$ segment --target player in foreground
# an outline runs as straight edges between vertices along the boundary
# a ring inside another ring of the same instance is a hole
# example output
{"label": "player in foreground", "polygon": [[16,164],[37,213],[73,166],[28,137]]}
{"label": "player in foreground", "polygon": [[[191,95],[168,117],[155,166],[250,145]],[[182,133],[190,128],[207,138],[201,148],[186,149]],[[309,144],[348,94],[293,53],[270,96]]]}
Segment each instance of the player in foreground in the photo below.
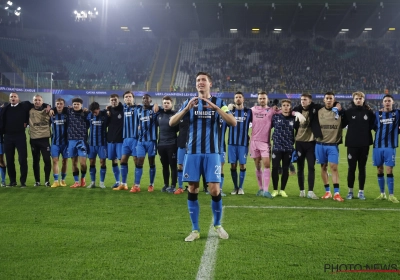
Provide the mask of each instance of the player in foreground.
{"label": "player in foreground", "polygon": [[190,242],[200,238],[199,217],[199,206],[198,197],[200,176],[203,169],[208,185],[208,189],[212,198],[212,203],[211,203],[214,220],[214,227],[220,238],[225,239],[229,238],[228,234],[221,225],[222,211],[222,199],[220,189],[221,171],[221,167],[219,151],[220,147],[219,142],[219,126],[221,117],[229,126],[236,126],[236,120],[228,109],[224,101],[219,98],[211,96],[210,91],[212,84],[212,80],[210,74],[203,72],[199,72],[196,76],[196,87],[198,92],[198,96],[184,102],[178,113],[171,118],[169,123],[172,127],[178,125],[185,115],[189,114],[190,118],[189,123],[189,136],[187,144],[187,154],[184,161],[184,168],[183,173],[184,181],[189,182],[188,201],[188,208],[192,224],[192,231],[184,240]]}

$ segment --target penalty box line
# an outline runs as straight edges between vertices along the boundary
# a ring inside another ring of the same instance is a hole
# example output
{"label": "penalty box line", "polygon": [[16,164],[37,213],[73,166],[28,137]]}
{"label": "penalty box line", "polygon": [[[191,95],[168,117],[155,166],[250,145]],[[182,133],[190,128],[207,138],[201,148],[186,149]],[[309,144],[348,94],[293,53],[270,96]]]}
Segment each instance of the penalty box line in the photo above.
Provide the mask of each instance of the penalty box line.
{"label": "penalty box line", "polygon": [[292,209],[297,210],[329,210],[350,211],[383,211],[381,212],[387,211],[400,212],[400,208],[359,208],[327,207],[322,207],[300,206],[241,206],[229,205],[225,205],[224,208],[237,208],[258,209],[281,209],[288,210]]}

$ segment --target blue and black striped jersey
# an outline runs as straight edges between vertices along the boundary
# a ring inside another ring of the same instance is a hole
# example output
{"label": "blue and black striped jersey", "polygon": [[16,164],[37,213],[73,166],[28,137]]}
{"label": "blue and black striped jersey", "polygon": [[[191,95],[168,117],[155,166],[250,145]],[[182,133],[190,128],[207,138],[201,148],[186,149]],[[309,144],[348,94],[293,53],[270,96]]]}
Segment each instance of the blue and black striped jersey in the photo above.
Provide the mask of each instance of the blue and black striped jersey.
{"label": "blue and black striped jersey", "polygon": [[141,106],[136,105],[132,106],[127,106],[125,103],[124,108],[124,119],[123,134],[123,138],[133,138],[137,139],[138,137],[138,126],[137,115],[137,111]]}
{"label": "blue and black striped jersey", "polygon": [[89,121],[90,125],[89,141],[89,146],[106,146],[107,144],[107,126],[108,118],[107,111],[102,109],[96,117],[91,111],[87,117]]}
{"label": "blue and black striped jersey", "polygon": [[137,113],[138,125],[138,131],[139,141],[156,141],[157,139],[158,126],[157,117],[158,114],[154,112],[153,107],[152,105],[149,109],[148,107],[148,109],[142,106],[142,107],[138,109]]}
{"label": "blue and black striped jersey", "polygon": [[379,111],[375,113],[375,131],[376,129],[374,144],[373,148],[394,148],[398,147],[398,139],[400,118],[400,114],[398,110],[394,110],[390,112],[385,112]]}
{"label": "blue and black striped jersey", "polygon": [[244,146],[248,146],[249,144],[249,129],[250,123],[252,120],[252,110],[249,108],[244,107],[246,108],[239,110],[235,108],[232,111],[232,113],[235,118],[238,124],[234,127],[229,127],[229,130],[228,145]]}
{"label": "blue and black striped jersey", "polygon": [[[220,153],[220,115],[215,111],[205,106],[209,106],[205,101],[199,100],[198,105],[192,108],[187,114],[189,114],[189,132],[187,146],[187,154],[199,154]],[[215,104],[220,108],[226,106],[225,102],[221,99],[216,97],[211,97],[210,101]],[[186,100],[179,111],[181,111],[188,105],[189,100]],[[227,113],[231,113],[228,110]]]}
{"label": "blue and black striped jersey", "polygon": [[220,133],[221,137],[220,138],[220,153],[225,152],[226,152],[226,143],[225,139],[226,131],[228,126],[226,122],[221,118],[220,119],[220,124],[221,122],[220,131],[221,129]]}
{"label": "blue and black striped jersey", "polygon": [[67,133],[68,121],[68,116],[64,111],[61,113],[56,112],[58,111],[53,112],[55,113],[50,119],[52,131],[51,144],[54,145],[66,145],[68,141]]}

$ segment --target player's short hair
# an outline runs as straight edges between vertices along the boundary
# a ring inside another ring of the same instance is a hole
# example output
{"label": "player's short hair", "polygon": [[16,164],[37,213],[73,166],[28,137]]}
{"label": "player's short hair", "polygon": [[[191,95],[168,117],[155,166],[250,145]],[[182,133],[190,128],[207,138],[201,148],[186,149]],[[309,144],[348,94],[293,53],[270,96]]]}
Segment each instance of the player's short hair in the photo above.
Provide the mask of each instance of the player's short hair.
{"label": "player's short hair", "polygon": [[241,92],[239,91],[234,94],[236,95],[242,95],[243,99],[244,98],[244,94]]}
{"label": "player's short hair", "polygon": [[148,98],[152,99],[150,95],[146,93],[147,94],[144,94],[142,98],[145,97],[150,97]]}
{"label": "player's short hair", "polygon": [[62,101],[65,105],[65,100],[62,98],[58,98],[58,100],[57,98],[55,102],[58,103],[56,102],[61,102]]}
{"label": "player's short hair", "polygon": [[211,73],[205,72],[200,71],[200,73],[199,71],[196,75],[196,80],[198,76],[201,75],[206,75],[210,83],[211,81],[212,83],[212,78],[210,74]]}
{"label": "player's short hair", "polygon": [[365,94],[364,93],[360,91],[355,91],[357,92],[352,93],[352,98],[356,97],[357,96],[364,98],[365,98]]}
{"label": "player's short hair", "polygon": [[92,112],[96,110],[100,109],[100,107],[99,103],[95,102],[92,102],[89,106],[89,110]]}
{"label": "player's short hair", "polygon": [[43,97],[41,95],[37,94],[33,96],[33,99],[39,97],[43,99]]}
{"label": "player's short hair", "polygon": [[336,97],[334,96],[336,95],[332,92],[329,92],[329,91],[325,93],[324,96],[324,97],[328,95]]}
{"label": "player's short hair", "polygon": [[262,92],[258,92],[258,96],[261,95],[269,95],[264,91],[260,91]]}
{"label": "player's short hair", "polygon": [[172,98],[169,96],[167,95],[163,97],[162,100],[167,100],[171,101],[171,104],[173,102]]}
{"label": "player's short hair", "polygon": [[133,92],[129,91],[125,91],[127,92],[124,92],[123,97],[124,99],[125,95],[130,94],[132,94],[133,98],[134,96]]}
{"label": "player's short hair", "polygon": [[312,99],[312,95],[309,93],[304,93],[300,96],[303,97],[305,97],[311,99]]}
{"label": "player's short hair", "polygon": [[72,103],[77,103],[75,102],[83,104],[83,100],[80,98],[73,98],[72,101]]}
{"label": "player's short hair", "polygon": [[387,94],[383,96],[382,100],[386,98],[392,98],[390,99],[394,100],[393,96],[389,94]]}
{"label": "player's short hair", "polygon": [[291,100],[287,99],[283,99],[282,101],[281,99],[281,104],[285,103],[289,103],[291,106]]}
{"label": "player's short hair", "polygon": [[111,98],[118,98],[119,100],[119,95],[114,93],[115,94],[111,94],[110,97]]}

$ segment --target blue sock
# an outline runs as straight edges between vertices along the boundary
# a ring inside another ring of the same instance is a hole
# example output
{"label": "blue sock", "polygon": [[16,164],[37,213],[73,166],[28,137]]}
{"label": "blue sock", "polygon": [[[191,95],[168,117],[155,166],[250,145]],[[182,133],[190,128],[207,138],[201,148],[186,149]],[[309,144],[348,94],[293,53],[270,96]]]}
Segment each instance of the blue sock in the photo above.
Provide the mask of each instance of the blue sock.
{"label": "blue sock", "polygon": [[333,184],[334,188],[334,193],[339,193],[339,184]]}
{"label": "blue sock", "polygon": [[151,166],[150,167],[150,185],[153,185],[154,187],[154,180],[156,173],[156,167],[157,166],[153,165]]}
{"label": "blue sock", "polygon": [[143,171],[143,167],[141,166],[137,166],[136,164],[135,173],[135,180],[134,178],[135,185],[140,185],[140,183]]}
{"label": "blue sock", "polygon": [[394,193],[394,179],[393,174],[387,174],[387,183],[388,187],[389,195],[393,195]]}
{"label": "blue sock", "polygon": [[192,231],[196,230],[199,231],[200,231],[199,224],[198,219],[199,221],[199,209],[200,211],[198,200],[198,194],[188,192],[188,209],[190,217],[192,224]]}
{"label": "blue sock", "polygon": [[246,175],[246,169],[241,170],[243,169],[240,170],[239,184],[239,188],[242,189],[243,187],[244,180]]}
{"label": "blue sock", "polygon": [[90,166],[90,177],[92,182],[95,182],[96,174],[96,167],[94,166]]}
{"label": "blue sock", "polygon": [[385,191],[385,187],[384,174],[378,174],[378,182],[379,188],[381,193],[384,193]]}
{"label": "blue sock", "polygon": [[73,177],[75,182],[79,182],[79,172],[73,172]]}
{"label": "blue sock", "polygon": [[128,165],[126,164],[121,164],[120,168],[121,174],[122,183],[125,184],[126,184],[127,180],[128,169]]}
{"label": "blue sock", "polygon": [[0,171],[1,181],[4,182],[5,182],[6,172],[6,167],[0,167]]}
{"label": "blue sock", "polygon": [[65,173],[61,173],[61,180],[65,180],[67,174]]}
{"label": "blue sock", "polygon": [[231,175],[235,190],[236,189],[238,188],[238,174],[236,169],[231,169]]}
{"label": "blue sock", "polygon": [[86,174],[86,172],[81,172],[81,179],[85,178]]}
{"label": "blue sock", "polygon": [[54,181],[58,181],[59,179],[59,174],[53,174]]}
{"label": "blue sock", "polygon": [[183,170],[178,170],[177,173],[178,184],[179,188],[181,188],[182,190],[183,186]]}
{"label": "blue sock", "polygon": [[329,184],[325,185],[324,184],[325,190],[326,192],[330,192],[330,188]]}
{"label": "blue sock", "polygon": [[120,182],[120,170],[117,163],[116,165],[113,164],[112,168],[113,172],[116,182]]}
{"label": "blue sock", "polygon": [[220,186],[220,190],[222,191],[224,182],[224,174],[221,174]]}
{"label": "blue sock", "polygon": [[100,182],[104,182],[106,174],[107,169],[105,168],[107,167],[101,167],[100,172]]}
{"label": "blue sock", "polygon": [[214,220],[214,226],[218,226],[221,225],[222,209],[222,201],[221,194],[217,195],[219,196],[212,196],[211,206],[213,214]]}

